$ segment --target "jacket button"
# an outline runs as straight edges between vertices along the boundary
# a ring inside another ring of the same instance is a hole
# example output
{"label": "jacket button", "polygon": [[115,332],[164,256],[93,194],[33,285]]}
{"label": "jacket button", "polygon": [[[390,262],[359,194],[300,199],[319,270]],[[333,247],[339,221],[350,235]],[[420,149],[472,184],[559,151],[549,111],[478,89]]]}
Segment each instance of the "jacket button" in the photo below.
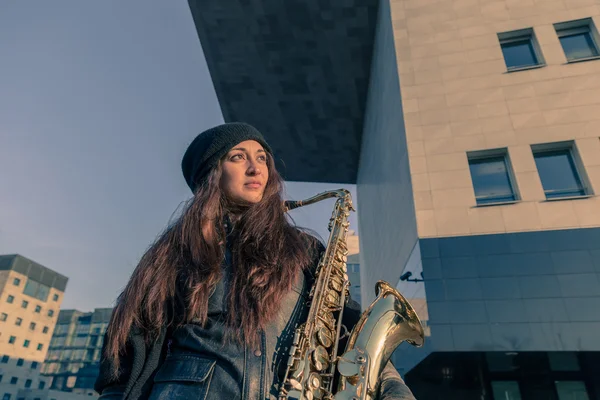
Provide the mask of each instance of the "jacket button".
{"label": "jacket button", "polygon": [[255,350],[254,354],[256,357],[260,357],[262,354],[263,353],[259,350]]}

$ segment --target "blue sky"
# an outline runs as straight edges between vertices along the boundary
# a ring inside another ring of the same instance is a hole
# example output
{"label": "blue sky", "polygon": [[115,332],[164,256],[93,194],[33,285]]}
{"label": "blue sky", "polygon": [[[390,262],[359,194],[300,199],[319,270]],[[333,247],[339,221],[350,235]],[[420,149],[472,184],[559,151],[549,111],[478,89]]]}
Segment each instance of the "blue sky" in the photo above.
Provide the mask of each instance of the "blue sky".
{"label": "blue sky", "polygon": [[[76,308],[84,311],[111,306],[143,252],[165,226],[179,205],[191,195],[181,175],[180,160],[187,145],[199,132],[223,121],[186,0],[169,1],[147,0],[87,2],[66,1],[34,2],[22,1],[3,2],[0,11],[0,202],[0,254],[18,253],[69,277],[63,308]],[[333,201],[294,211],[294,218],[299,225],[314,229],[324,236]],[[305,198],[323,190],[342,187],[338,184],[288,183],[287,198]],[[356,215],[351,218],[352,228],[357,229]],[[352,190],[355,197],[354,185],[342,185]]]}

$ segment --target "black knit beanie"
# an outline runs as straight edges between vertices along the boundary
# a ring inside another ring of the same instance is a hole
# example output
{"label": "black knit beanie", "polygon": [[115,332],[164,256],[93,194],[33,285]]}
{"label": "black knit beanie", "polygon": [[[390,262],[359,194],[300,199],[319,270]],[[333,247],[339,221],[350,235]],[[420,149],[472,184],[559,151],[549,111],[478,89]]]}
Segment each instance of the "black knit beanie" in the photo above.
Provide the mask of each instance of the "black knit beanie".
{"label": "black knit beanie", "polygon": [[261,144],[268,153],[273,154],[271,149],[260,132],[252,126],[246,123],[235,122],[224,124],[208,129],[197,136],[188,147],[185,153],[181,164],[184,177],[192,192],[205,180],[210,170],[216,166],[219,160],[231,150],[235,145],[247,140],[254,140]]}

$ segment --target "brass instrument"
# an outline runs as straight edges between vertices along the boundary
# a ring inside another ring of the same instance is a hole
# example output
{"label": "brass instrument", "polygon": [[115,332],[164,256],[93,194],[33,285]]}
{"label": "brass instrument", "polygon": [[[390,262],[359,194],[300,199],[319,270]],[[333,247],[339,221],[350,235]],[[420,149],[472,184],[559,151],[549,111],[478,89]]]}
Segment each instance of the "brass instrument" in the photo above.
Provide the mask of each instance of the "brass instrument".
{"label": "brass instrument", "polygon": [[[379,376],[395,349],[403,340],[419,348],[424,342],[423,328],[417,314],[406,299],[396,290],[386,282],[380,280],[376,285],[376,299],[363,313],[350,334],[344,353],[338,358],[339,340],[349,334],[342,324],[342,315],[350,286],[346,264],[348,251],[346,241],[349,224],[348,219],[350,212],[354,210],[350,193],[345,188],[321,193],[304,201],[285,201],[287,211],[333,197],[337,198],[329,225],[330,233],[325,252],[319,262],[316,272],[316,280],[309,294],[310,309],[307,319],[295,332],[293,345],[290,349],[286,373],[279,394],[279,399],[310,400],[316,399],[333,400],[373,400],[378,386]],[[334,381],[338,383],[334,392]]]}

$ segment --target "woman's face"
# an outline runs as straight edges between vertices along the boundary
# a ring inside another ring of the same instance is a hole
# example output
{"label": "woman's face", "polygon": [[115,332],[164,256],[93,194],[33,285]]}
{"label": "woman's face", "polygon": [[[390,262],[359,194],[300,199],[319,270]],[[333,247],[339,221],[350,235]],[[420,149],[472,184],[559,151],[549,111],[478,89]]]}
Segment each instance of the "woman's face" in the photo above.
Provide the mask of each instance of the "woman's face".
{"label": "woman's face", "polygon": [[229,199],[240,202],[253,203],[261,202],[268,179],[269,173],[267,166],[267,153],[259,143],[253,140],[248,140],[238,144],[231,149],[226,156],[222,164],[222,169],[221,188]]}

